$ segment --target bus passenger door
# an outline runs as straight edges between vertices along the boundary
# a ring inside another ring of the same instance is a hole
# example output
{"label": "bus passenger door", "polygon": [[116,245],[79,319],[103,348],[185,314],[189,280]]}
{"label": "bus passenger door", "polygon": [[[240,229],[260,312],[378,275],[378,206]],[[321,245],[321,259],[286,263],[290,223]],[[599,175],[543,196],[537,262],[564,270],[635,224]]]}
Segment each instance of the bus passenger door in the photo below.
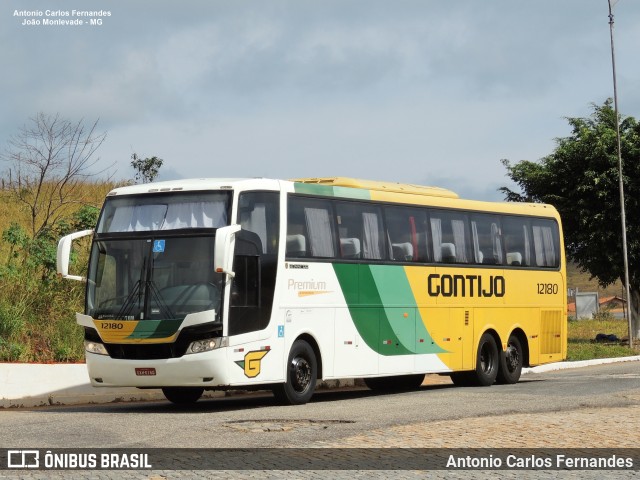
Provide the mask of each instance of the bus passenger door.
{"label": "bus passenger door", "polygon": [[228,333],[230,336],[253,332],[263,332],[256,337],[266,338],[271,334],[267,329],[271,319],[276,276],[279,229],[279,192],[248,191],[240,193],[237,220],[242,228],[236,235],[234,266],[236,274],[231,286]]}

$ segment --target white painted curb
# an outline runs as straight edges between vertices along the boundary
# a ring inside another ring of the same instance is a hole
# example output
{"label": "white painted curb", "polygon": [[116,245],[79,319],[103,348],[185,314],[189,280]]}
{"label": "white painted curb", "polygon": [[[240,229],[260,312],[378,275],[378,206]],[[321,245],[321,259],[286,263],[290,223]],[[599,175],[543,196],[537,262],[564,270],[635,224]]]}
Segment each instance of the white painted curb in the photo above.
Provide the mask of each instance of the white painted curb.
{"label": "white painted curb", "polygon": [[614,363],[636,361],[640,361],[640,355],[636,356],[623,357],[598,359],[570,362],[560,362],[547,364],[529,368],[522,368],[522,374],[535,373],[540,373],[559,370],[585,367],[590,366]]}

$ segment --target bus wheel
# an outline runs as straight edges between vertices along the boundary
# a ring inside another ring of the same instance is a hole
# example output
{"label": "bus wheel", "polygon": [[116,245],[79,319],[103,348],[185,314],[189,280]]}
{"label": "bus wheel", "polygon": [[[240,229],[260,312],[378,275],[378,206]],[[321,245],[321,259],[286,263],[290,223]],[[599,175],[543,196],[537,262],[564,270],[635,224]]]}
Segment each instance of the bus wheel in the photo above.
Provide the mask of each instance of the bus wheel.
{"label": "bus wheel", "polygon": [[506,351],[500,353],[500,366],[497,377],[497,383],[506,384],[513,384],[517,383],[520,377],[523,364],[523,352],[521,344],[517,337],[512,335],[509,338]]}
{"label": "bus wheel", "polygon": [[478,347],[475,375],[475,384],[479,386],[490,386],[495,382],[499,368],[499,353],[494,339],[492,335],[488,333],[484,333],[481,338]]}
{"label": "bus wheel", "polygon": [[317,360],[313,349],[305,340],[296,340],[292,347],[288,359],[286,375],[286,383],[274,386],[273,391],[277,400],[282,403],[292,405],[298,405],[307,403],[314,393],[317,377]]}
{"label": "bus wheel", "polygon": [[191,404],[196,402],[200,398],[204,391],[204,388],[192,387],[165,387],[161,389],[167,400],[176,404]]}
{"label": "bus wheel", "polygon": [[383,377],[364,378],[365,385],[370,389],[374,391],[405,391],[414,390],[420,387],[424,380],[425,376],[424,374],[417,374],[415,375],[407,375]]}

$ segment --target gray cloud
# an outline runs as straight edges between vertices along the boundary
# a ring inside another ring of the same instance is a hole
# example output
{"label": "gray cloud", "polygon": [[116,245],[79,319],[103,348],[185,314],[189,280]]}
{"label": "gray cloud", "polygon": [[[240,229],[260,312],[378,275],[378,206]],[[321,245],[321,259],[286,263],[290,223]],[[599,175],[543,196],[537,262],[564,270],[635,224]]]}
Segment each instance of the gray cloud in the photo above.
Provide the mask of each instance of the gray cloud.
{"label": "gray cloud", "polygon": [[[589,114],[589,104],[612,96],[606,3],[599,0],[511,0],[442,2],[417,0],[399,2],[362,0],[292,1],[135,1],[84,0],[83,7],[113,11],[102,27],[89,30],[21,27],[12,15],[13,6],[0,11],[0,42],[11,47],[0,49],[0,100],[5,114],[0,119],[0,142],[38,111],[57,112],[72,118],[99,119],[109,135],[100,152],[105,161],[116,160],[126,173],[131,152],[164,157],[167,174],[178,176],[297,176],[348,175],[411,182],[433,179],[454,185],[463,195],[491,198],[491,189],[505,180],[500,158],[537,159],[553,150],[553,138],[568,133],[563,117]],[[640,108],[639,70],[635,49],[640,39],[640,5],[634,0],[620,0],[616,7],[616,27],[622,111],[636,117]],[[29,8],[76,8],[71,0],[31,0]]]}

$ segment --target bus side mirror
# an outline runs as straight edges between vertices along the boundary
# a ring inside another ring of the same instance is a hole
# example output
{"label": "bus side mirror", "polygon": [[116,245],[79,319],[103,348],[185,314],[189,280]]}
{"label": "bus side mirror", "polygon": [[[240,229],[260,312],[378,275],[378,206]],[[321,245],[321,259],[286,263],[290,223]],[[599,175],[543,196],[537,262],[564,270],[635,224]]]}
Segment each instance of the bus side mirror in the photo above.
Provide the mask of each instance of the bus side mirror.
{"label": "bus side mirror", "polygon": [[69,275],[69,265],[71,248],[73,240],[93,234],[93,230],[84,230],[67,235],[60,239],[57,249],[57,272],[62,278],[79,281],[86,281],[85,277],[73,275]]}
{"label": "bus side mirror", "polygon": [[232,270],[233,266],[233,254],[235,243],[235,234],[242,229],[240,225],[231,225],[217,229],[214,250],[214,271],[218,273],[222,273],[232,277],[236,274]]}

